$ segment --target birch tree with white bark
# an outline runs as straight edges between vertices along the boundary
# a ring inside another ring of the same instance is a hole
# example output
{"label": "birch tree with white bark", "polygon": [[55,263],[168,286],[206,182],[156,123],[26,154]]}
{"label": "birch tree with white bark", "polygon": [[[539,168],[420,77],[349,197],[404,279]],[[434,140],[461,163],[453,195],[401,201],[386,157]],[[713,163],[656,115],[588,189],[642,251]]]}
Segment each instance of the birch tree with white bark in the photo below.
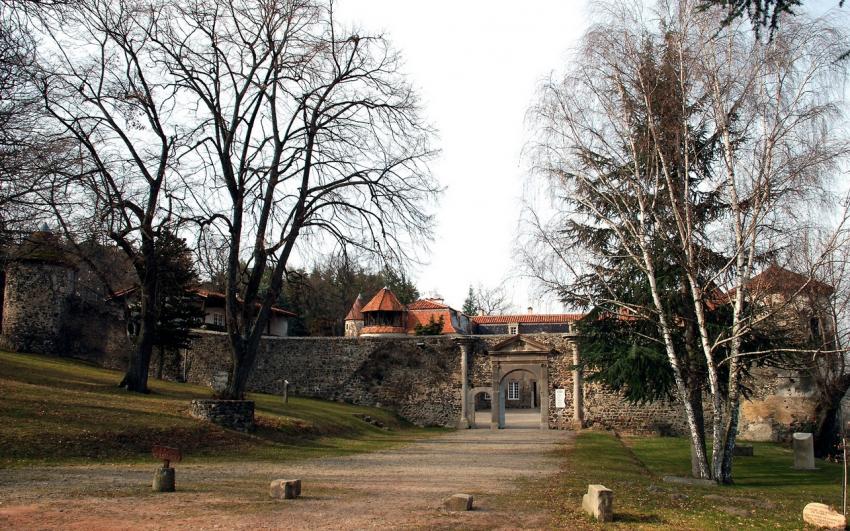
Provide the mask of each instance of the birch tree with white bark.
{"label": "birch tree with white bark", "polygon": [[[722,482],[732,481],[731,461],[748,353],[742,350],[743,341],[772,314],[748,298],[747,288],[754,271],[795,235],[794,213],[819,201],[848,151],[846,140],[831,127],[839,117],[840,96],[836,84],[843,71],[834,60],[837,50],[846,45],[846,34],[823,21],[796,20],[785,25],[768,44],[755,40],[747,28],[718,25],[717,14],[699,10],[696,3],[676,2],[647,5],[614,2],[599,11],[599,21],[587,32],[568,72],[544,85],[539,103],[529,115],[536,129],[533,157],[536,171],[548,179],[556,213],[549,222],[530,212],[536,247],[529,255],[548,256],[531,264],[533,276],[558,279],[550,284],[571,302],[590,307],[603,306],[654,320],[675,381],[676,393],[684,410],[692,440],[694,475]],[[705,369],[711,426],[704,434],[697,411],[689,396],[689,367],[695,351]],[[638,306],[607,284],[617,267],[633,269],[646,287],[646,302]],[[673,311],[671,294],[678,289],[690,299],[688,315]],[[725,304],[732,314],[726,327],[711,323],[709,314]],[[676,337],[692,335],[687,353]],[[711,440],[711,461],[704,446]]]}

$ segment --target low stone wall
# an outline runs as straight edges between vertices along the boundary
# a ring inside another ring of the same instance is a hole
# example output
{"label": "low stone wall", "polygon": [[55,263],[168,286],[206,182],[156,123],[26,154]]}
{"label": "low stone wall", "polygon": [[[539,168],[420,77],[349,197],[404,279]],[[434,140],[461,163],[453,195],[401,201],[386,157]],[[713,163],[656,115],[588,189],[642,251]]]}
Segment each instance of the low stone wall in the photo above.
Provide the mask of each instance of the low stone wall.
{"label": "low stone wall", "polygon": [[687,423],[683,413],[681,403],[662,400],[640,404],[631,403],[599,385],[585,383],[585,421],[587,427],[610,429],[631,433],[671,435],[683,435],[687,433]]}
{"label": "low stone wall", "polygon": [[[405,419],[422,426],[454,426],[460,416],[459,356],[451,339],[443,337],[379,338],[344,338],[340,337],[290,338],[263,338],[254,369],[248,383],[249,390],[282,395],[285,379],[290,382],[289,392],[297,395],[392,409]],[[187,381],[210,385],[229,369],[230,358],[226,335],[221,332],[199,332],[192,346],[185,354]]]}
{"label": "low stone wall", "polygon": [[[284,380],[290,381],[289,393],[297,395],[391,409],[407,420],[422,426],[456,426],[461,412],[460,350],[452,338],[439,336],[398,338],[290,337],[268,337],[263,339],[254,369],[248,383],[249,390],[283,395]],[[597,385],[585,384],[585,421],[587,426],[633,432],[685,433],[685,423],[678,406],[666,402],[638,405],[629,404],[620,396]],[[573,340],[560,335],[540,334],[531,337],[552,347],[548,365],[549,424],[552,429],[567,429],[573,427],[573,381],[572,364]],[[184,353],[183,368],[187,381],[212,386],[224,380],[231,364],[226,335],[219,332],[199,331],[191,349]],[[469,388],[491,387],[492,367],[486,351],[510,336],[474,336],[469,361]],[[556,408],[555,389],[564,389],[566,407]]]}
{"label": "low stone wall", "polygon": [[189,415],[197,419],[206,420],[224,427],[240,431],[251,431],[255,428],[254,419],[254,413],[255,409],[253,401],[240,400],[195,399],[190,402]]}

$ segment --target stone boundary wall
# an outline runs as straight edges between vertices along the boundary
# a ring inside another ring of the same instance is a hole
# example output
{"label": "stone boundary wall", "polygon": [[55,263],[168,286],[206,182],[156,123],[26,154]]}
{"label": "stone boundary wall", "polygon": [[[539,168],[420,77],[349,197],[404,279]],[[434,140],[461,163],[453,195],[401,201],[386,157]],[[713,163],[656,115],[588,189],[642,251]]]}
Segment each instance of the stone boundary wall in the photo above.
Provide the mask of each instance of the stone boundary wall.
{"label": "stone boundary wall", "polygon": [[[285,337],[266,337],[262,341],[255,368],[249,381],[249,390],[282,395],[284,380],[290,381],[290,394],[356,404],[388,408],[417,425],[455,427],[461,412],[460,347],[449,337],[419,337],[403,338]],[[594,384],[585,384],[585,421],[587,426],[638,433],[643,432],[684,433],[685,422],[676,404],[662,402],[640,405],[627,404],[620,396]],[[549,357],[549,426],[554,429],[573,428],[573,388],[572,357],[574,342],[559,335],[539,334],[531,337],[556,349]],[[198,331],[198,337],[184,357],[186,381],[212,386],[229,370],[230,359],[226,335],[220,332]],[[491,387],[492,367],[486,350],[512,336],[474,336],[469,362],[469,387]],[[555,391],[558,387],[565,390],[565,408],[555,408]]]}
{"label": "stone boundary wall", "polygon": [[[284,380],[290,381],[289,394],[357,404],[388,408],[415,424],[425,426],[455,426],[461,411],[459,369],[460,361],[456,345],[447,337],[371,338],[318,337],[313,338],[267,337],[262,340],[255,367],[248,384],[249,390],[283,395]],[[185,357],[187,381],[209,385],[221,374],[228,370],[230,361],[227,339],[224,333],[201,331]]]}

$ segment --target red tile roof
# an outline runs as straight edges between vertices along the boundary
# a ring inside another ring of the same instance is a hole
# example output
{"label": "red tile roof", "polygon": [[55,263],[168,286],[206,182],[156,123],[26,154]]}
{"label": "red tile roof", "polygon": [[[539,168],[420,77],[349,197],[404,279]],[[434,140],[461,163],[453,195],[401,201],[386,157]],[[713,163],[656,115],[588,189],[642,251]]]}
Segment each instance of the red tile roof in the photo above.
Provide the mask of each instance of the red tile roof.
{"label": "red tile roof", "polygon": [[400,303],[392,291],[385,287],[380,290],[362,309],[362,312],[383,311],[403,312],[405,310],[404,306]]}
{"label": "red tile roof", "polygon": [[448,309],[449,306],[434,299],[421,299],[411,303],[407,306],[409,310],[429,310]]}
{"label": "red tile roof", "polygon": [[351,308],[346,316],[344,320],[365,320],[362,312],[363,306],[363,301],[362,297],[359,293]]}
{"label": "red tile roof", "polygon": [[[800,274],[796,273],[775,265],[772,265],[751,279],[748,285],[750,291],[766,294],[779,293],[788,295],[792,295],[801,289],[808,292],[825,295],[829,295],[835,290],[832,286]],[[730,291],[730,296],[735,292]]]}
{"label": "red tile roof", "polygon": [[586,314],[574,313],[572,314],[531,314],[499,315],[473,316],[472,321],[478,324],[500,324],[523,323],[543,324],[568,323],[574,322],[583,318]]}
{"label": "red tile roof", "polygon": [[[442,334],[453,334],[460,333],[452,326],[451,314],[448,307],[444,306],[441,310],[414,310],[408,314],[407,327],[407,331],[411,334],[415,333],[415,328],[418,323],[424,326],[429,325],[432,316],[437,323],[442,315],[443,323]],[[419,303],[424,301],[415,301]]]}

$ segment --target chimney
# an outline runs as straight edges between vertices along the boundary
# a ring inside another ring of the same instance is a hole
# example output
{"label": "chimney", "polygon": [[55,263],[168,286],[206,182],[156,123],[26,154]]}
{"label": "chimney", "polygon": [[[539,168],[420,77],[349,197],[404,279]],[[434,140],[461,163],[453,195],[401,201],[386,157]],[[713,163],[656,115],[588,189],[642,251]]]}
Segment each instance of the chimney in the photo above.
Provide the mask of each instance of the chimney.
{"label": "chimney", "polygon": [[527,309],[527,313],[529,314],[533,314],[533,307],[529,306]]}
{"label": "chimney", "polygon": [[478,315],[480,316],[484,316],[485,314],[483,308],[479,308],[478,311]]}

